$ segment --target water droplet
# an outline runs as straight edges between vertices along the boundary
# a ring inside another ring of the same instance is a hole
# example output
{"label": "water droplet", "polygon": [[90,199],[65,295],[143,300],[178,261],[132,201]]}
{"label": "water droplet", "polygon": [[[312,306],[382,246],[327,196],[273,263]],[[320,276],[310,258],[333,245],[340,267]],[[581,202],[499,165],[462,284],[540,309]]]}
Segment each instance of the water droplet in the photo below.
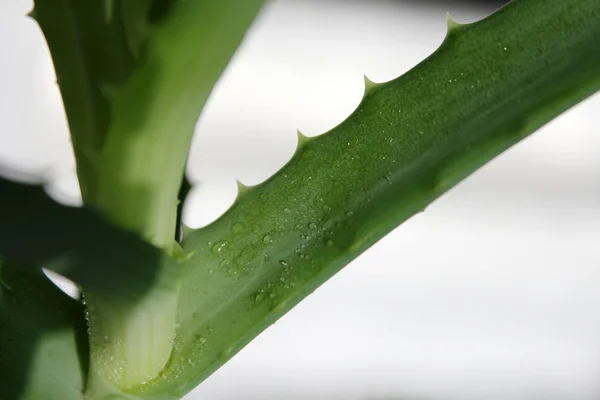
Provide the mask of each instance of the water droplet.
{"label": "water droplet", "polygon": [[214,272],[213,269],[210,269],[209,272],[211,274],[215,273]]}
{"label": "water droplet", "polygon": [[224,240],[217,242],[212,248],[212,250],[213,254],[217,255],[221,255],[225,253],[227,249],[228,242],[225,240]]}
{"label": "water droplet", "polygon": [[388,184],[392,184],[393,183],[392,178],[392,173],[390,172],[391,173],[387,173],[385,179],[387,180]]}
{"label": "water droplet", "polygon": [[308,228],[311,229],[316,229],[317,227],[317,225],[313,222],[312,222],[308,224]]}
{"label": "water droplet", "polygon": [[271,237],[269,235],[265,235],[263,238],[263,243],[268,244],[272,242]]}
{"label": "water droplet", "polygon": [[241,234],[245,232],[246,231],[246,227],[243,223],[239,222],[236,223],[232,225],[232,232],[235,234]]}
{"label": "water droplet", "polygon": [[285,209],[284,207],[284,212],[287,213],[291,212],[290,211],[290,209],[286,207]]}
{"label": "water droplet", "polygon": [[334,243],[333,240],[330,239],[326,241],[326,245],[329,247],[333,246]]}
{"label": "water droplet", "polygon": [[353,212],[351,211],[347,211],[346,214],[347,217],[349,217],[353,215]]}
{"label": "water droplet", "polygon": [[288,263],[284,260],[280,260],[279,262],[282,266],[287,267],[288,265]]}
{"label": "water droplet", "polygon": [[231,265],[231,261],[226,259],[227,260],[223,260],[220,264],[220,265],[222,268],[226,268],[230,266]]}

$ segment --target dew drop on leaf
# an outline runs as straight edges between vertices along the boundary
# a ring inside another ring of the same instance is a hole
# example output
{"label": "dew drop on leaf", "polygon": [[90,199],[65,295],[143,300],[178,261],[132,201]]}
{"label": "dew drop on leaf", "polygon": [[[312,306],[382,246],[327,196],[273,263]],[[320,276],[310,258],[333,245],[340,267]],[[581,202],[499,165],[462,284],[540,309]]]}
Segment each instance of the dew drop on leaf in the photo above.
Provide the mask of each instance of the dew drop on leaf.
{"label": "dew drop on leaf", "polygon": [[241,234],[245,232],[246,232],[246,227],[243,223],[239,222],[236,223],[232,225],[232,233],[237,234]]}
{"label": "dew drop on leaf", "polygon": [[228,243],[226,240],[224,240],[217,242],[212,248],[212,250],[213,254],[218,255],[222,255],[226,250]]}

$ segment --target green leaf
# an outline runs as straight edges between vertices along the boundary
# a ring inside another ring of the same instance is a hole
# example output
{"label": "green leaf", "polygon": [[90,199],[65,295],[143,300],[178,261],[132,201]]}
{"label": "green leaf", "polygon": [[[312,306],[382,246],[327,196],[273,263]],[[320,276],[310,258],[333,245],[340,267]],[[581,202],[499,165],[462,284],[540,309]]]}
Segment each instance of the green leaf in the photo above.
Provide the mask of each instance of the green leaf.
{"label": "green leaf", "polygon": [[123,21],[124,15],[137,28],[136,22],[142,18],[144,2],[130,0],[127,14],[121,12],[120,1],[39,0],[35,0],[35,7],[31,14],[39,24],[47,40],[53,60],[57,78],[69,124],[76,159],[80,185],[84,201],[91,202],[95,197],[97,182],[97,168],[98,158],[109,127],[109,103],[111,92],[125,81],[135,66],[135,59],[129,42],[134,41],[137,45],[142,39],[128,40]]}
{"label": "green leaf", "polygon": [[70,126],[84,203],[95,206],[112,221],[143,236],[146,240],[168,251],[172,251],[176,231],[177,197],[195,124],[211,91],[265,0],[200,1],[171,0],[36,0],[34,15],[45,35],[50,48]]}
{"label": "green leaf", "polygon": [[[138,234],[170,255],[177,252],[176,236],[178,203],[186,159],[197,119],[211,91],[262,5],[264,0],[200,1],[176,0],[59,0],[36,0],[35,16],[47,37],[55,65],[71,128],[84,204],[91,206],[116,225]],[[164,262],[152,285],[137,302],[122,303],[103,293],[85,292],[90,314],[92,364],[98,373],[91,374],[90,385],[95,395],[108,395],[107,379],[115,387],[129,390],[156,376],[169,358],[174,331],[180,269],[176,263]],[[152,265],[145,265],[144,260],[131,260],[132,274],[143,268],[156,272]],[[119,73],[117,77],[104,75],[104,62]],[[80,137],[90,140],[90,145],[79,145]],[[115,276],[107,275],[107,279],[117,280]]]}
{"label": "green leaf", "polygon": [[83,393],[88,365],[88,353],[84,311],[82,305],[64,294],[40,272],[36,272],[7,269],[3,267],[0,271],[0,398],[4,400],[35,400],[44,399],[83,400]]}
{"label": "green leaf", "polygon": [[115,92],[111,105],[111,123],[100,160],[97,205],[112,220],[125,227],[141,234],[144,238],[158,247],[171,252],[175,237],[178,194],[194,129],[200,113],[213,88],[261,7],[264,0],[234,0],[225,2],[209,1],[174,1],[167,16],[152,32],[137,67],[128,81]]}
{"label": "green leaf", "polygon": [[0,195],[3,205],[0,209],[0,258],[9,262],[6,268],[20,268],[41,272],[40,268],[45,267],[65,276],[81,286],[87,292],[102,296],[107,299],[134,300],[145,293],[155,282],[159,271],[168,258],[162,251],[146,243],[134,234],[123,230],[105,221],[90,209],[69,207],[58,204],[48,197],[42,187],[16,183],[0,177]]}
{"label": "green leaf", "polygon": [[262,331],[339,270],[399,224],[414,215],[469,174],[570,107],[600,89],[600,1],[522,0],[512,3],[486,19],[469,25],[452,24],[446,39],[434,54],[400,78],[383,84],[368,85],[364,99],[353,114],[329,132],[314,139],[303,138],[293,158],[277,174],[259,186],[246,189],[227,212],[213,224],[186,237],[182,246],[192,257],[186,266],[179,303],[178,330],[170,361],[160,377],[144,388],[148,394],[165,393],[182,395],[204,379]]}
{"label": "green leaf", "polygon": [[144,51],[145,46],[154,26],[162,21],[171,11],[175,0],[34,0],[35,8],[30,14],[39,24],[48,43],[69,124],[76,160],[80,186],[84,201],[91,204],[95,201],[97,189],[99,157],[111,123],[111,103],[114,92],[130,77]]}

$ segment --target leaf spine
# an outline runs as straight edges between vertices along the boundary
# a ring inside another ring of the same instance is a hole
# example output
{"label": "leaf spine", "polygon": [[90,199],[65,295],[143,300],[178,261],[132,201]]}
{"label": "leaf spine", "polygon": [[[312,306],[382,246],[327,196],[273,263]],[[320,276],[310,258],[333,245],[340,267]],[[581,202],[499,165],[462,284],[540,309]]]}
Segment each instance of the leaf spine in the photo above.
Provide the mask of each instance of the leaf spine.
{"label": "leaf spine", "polygon": [[374,82],[371,80],[365,75],[364,76],[364,86],[365,84],[364,96],[365,96],[372,91],[375,87],[379,86],[379,84]]}
{"label": "leaf spine", "polygon": [[250,190],[251,186],[247,186],[242,183],[238,180],[236,178],[237,189],[237,193],[238,191],[236,198],[238,199],[244,194]]}
{"label": "leaf spine", "polygon": [[297,130],[297,141],[298,139],[297,149],[299,149],[301,148],[312,139],[312,138],[305,135],[299,130]]}
{"label": "leaf spine", "polygon": [[447,30],[448,28],[447,34],[449,34],[455,30],[461,27],[464,24],[461,24],[454,20],[449,11],[446,15],[447,25]]}
{"label": "leaf spine", "polygon": [[26,12],[26,16],[32,19],[37,21],[36,16],[36,10],[34,6],[27,14]]}

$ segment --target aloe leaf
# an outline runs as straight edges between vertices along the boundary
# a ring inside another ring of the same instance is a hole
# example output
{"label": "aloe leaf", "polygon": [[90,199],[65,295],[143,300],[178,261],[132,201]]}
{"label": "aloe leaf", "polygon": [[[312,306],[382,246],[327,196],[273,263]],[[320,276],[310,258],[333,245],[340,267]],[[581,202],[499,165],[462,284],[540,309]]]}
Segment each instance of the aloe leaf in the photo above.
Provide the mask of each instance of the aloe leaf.
{"label": "aloe leaf", "polygon": [[48,43],[69,124],[76,161],[80,187],[84,201],[89,204],[95,201],[98,183],[98,161],[111,123],[111,104],[113,93],[128,79],[135,68],[154,25],[160,23],[171,10],[174,0],[34,0],[35,6],[30,15],[38,22]]}
{"label": "aloe leaf", "polygon": [[[121,12],[120,1],[91,0],[87,1],[69,0],[35,0],[35,8],[30,14],[39,24],[47,40],[53,60],[57,78],[69,124],[73,146],[76,158],[80,187],[85,202],[92,202],[97,188],[97,166],[99,153],[106,136],[109,125],[109,98],[112,91],[126,80],[135,67],[135,58],[123,22],[124,18],[131,21],[130,37],[140,24],[138,23],[145,11],[143,2],[135,0],[125,3],[130,5],[127,12]],[[134,41],[138,43],[143,40],[139,38]]]}
{"label": "aloe leaf", "polygon": [[4,400],[30,400],[49,399],[82,400],[88,365],[88,353],[84,310],[81,304],[65,295],[39,271],[19,270],[3,265],[0,271],[0,398]]}
{"label": "aloe leaf", "polygon": [[60,205],[47,196],[42,187],[12,182],[0,177],[0,195],[3,205],[0,209],[0,257],[8,262],[6,268],[15,268],[41,272],[41,266],[50,269],[70,279],[79,285],[87,292],[96,294],[112,300],[132,301],[144,294],[156,281],[159,269],[170,259],[160,250],[143,241],[133,233],[127,232],[105,221],[93,211],[86,208],[76,208]]}
{"label": "aloe leaf", "polygon": [[192,257],[186,265],[179,302],[178,327],[171,357],[162,375],[140,389],[149,394],[166,393],[181,396],[198,384],[251,340],[340,269],[399,224],[414,215],[469,174],[564,111],[600,89],[600,3],[596,0],[569,2],[558,0],[517,0],[477,24],[460,25],[450,20],[448,36],[437,51],[405,75],[384,84],[368,84],[363,100],[353,114],[329,132],[314,139],[302,137],[295,155],[276,175],[260,185],[242,190],[233,206],[216,222],[185,237],[183,247]]}
{"label": "aloe leaf", "polygon": [[225,2],[172,0],[36,0],[32,15],[40,24],[50,48],[70,127],[84,203],[95,206],[117,224],[138,233],[157,246],[171,252],[176,229],[177,195],[196,121],[211,91],[262,5],[263,0],[238,0]]}
{"label": "aloe leaf", "polygon": [[[112,223],[141,236],[148,242],[177,258],[179,247],[176,243],[178,203],[186,158],[197,119],[211,91],[261,7],[264,0],[203,1],[173,0],[91,0],[87,3],[76,0],[37,0],[33,14],[45,33],[53,57],[71,128],[84,203],[97,210]],[[168,258],[158,269],[142,260],[132,261],[133,270],[147,268],[156,274],[155,281],[136,302],[122,303],[103,293],[85,292],[90,318],[91,375],[89,385],[95,396],[103,396],[121,389],[129,390],[156,376],[168,360],[173,340],[180,268]],[[116,55],[114,68],[119,72],[118,79],[109,79],[101,73],[104,63],[112,64],[113,51]],[[80,146],[76,143],[80,136],[90,140],[94,145]],[[98,57],[103,59],[99,65],[91,65]]]}
{"label": "aloe leaf", "polygon": [[178,193],[185,166],[185,162],[197,119],[211,91],[262,5],[262,0],[237,0],[224,2],[206,1],[175,1],[167,17],[152,32],[137,67],[128,81],[115,92],[111,110],[111,123],[101,157],[97,205],[113,220],[126,227],[139,233],[156,246],[171,251],[175,236]]}

